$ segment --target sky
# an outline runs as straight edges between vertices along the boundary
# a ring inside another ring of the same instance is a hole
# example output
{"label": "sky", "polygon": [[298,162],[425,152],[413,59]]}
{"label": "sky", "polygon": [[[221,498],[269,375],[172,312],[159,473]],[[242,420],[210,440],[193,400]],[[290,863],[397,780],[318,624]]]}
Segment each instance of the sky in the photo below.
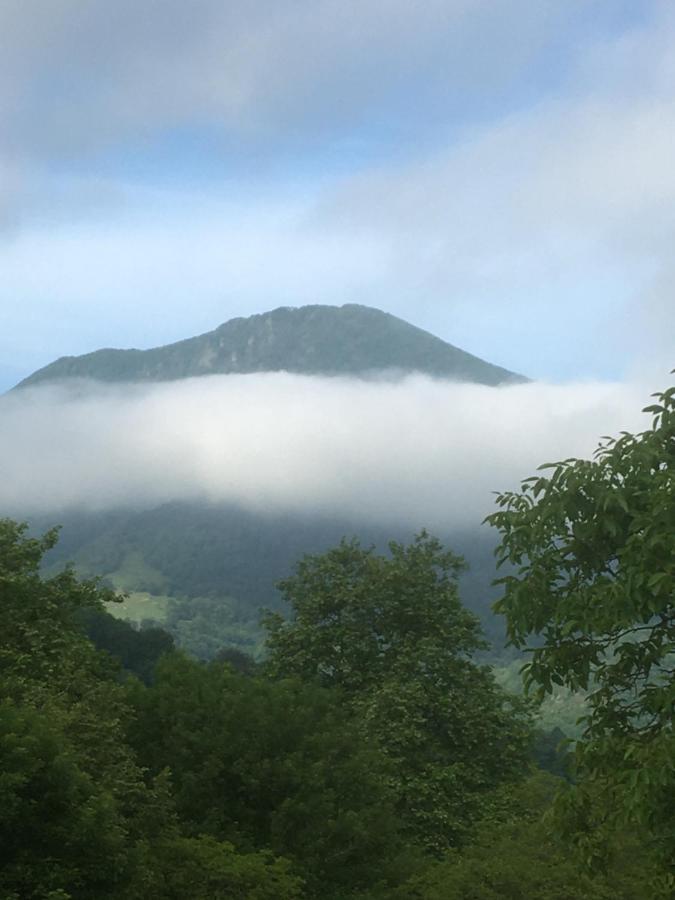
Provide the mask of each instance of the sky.
{"label": "sky", "polygon": [[108,346],[148,348],[207,331],[230,318],[292,304],[360,302],[386,310],[492,362],[549,383],[631,383],[647,369],[664,380],[675,362],[675,3],[646,0],[245,0],[88,0],[0,0],[0,391],[56,358]]}
{"label": "sky", "polygon": [[494,491],[516,487],[543,462],[592,454],[600,436],[649,427],[642,410],[652,390],[668,387],[675,354],[675,3],[644,0],[221,0],[0,0],[0,393],[53,359],[108,347],[153,347],[211,330],[232,317],[310,303],[363,303],[391,312],[492,363],[531,377],[531,384],[492,388],[416,378],[361,381],[272,374],[209,377],[159,385],[47,387],[0,396],[0,514],[29,515],[75,508],[96,509],[198,499],[237,504],[256,511],[304,511],[437,528],[478,523],[494,504]]}

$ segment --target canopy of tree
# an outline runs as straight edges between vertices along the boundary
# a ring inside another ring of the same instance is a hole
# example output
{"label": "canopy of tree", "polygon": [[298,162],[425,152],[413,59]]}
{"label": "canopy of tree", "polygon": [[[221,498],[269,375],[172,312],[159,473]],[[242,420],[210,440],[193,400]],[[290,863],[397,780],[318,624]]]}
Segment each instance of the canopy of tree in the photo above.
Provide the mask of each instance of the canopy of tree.
{"label": "canopy of tree", "polygon": [[675,737],[673,730],[675,700],[675,386],[658,395],[646,411],[653,415],[652,427],[639,435],[624,434],[601,444],[592,461],[572,459],[542,467],[546,473],[525,480],[520,491],[499,495],[500,510],[488,518],[501,531],[500,562],[509,562],[515,569],[500,579],[505,591],[496,608],[506,616],[510,640],[519,648],[530,646],[531,660],[525,668],[526,680],[545,695],[557,684],[588,691],[589,714],[575,752],[579,784],[564,803],[570,826],[590,858],[600,853],[599,834],[613,826],[646,828],[672,874],[664,881],[664,890],[675,890]]}
{"label": "canopy of tree", "polygon": [[[393,545],[387,558],[345,543],[324,557],[306,560],[284,587],[300,613],[295,624],[272,619],[272,646],[267,671],[238,654],[206,665],[177,653],[162,632],[140,632],[110,621],[102,607],[117,598],[95,581],[78,581],[69,569],[48,579],[40,575],[41,557],[57,538],[54,531],[37,540],[26,537],[25,526],[0,519],[0,599],[4,626],[0,631],[0,897],[7,900],[355,900],[469,898],[582,897],[604,900],[611,884],[615,900],[639,900],[632,887],[647,865],[640,845],[623,844],[622,864],[605,876],[588,874],[563,843],[540,839],[540,812],[546,807],[528,787],[527,722],[517,702],[511,704],[469,655],[481,643],[475,620],[459,604],[455,581],[461,562],[424,534],[411,546]],[[546,874],[542,846],[555,862],[556,874]],[[505,858],[491,859],[488,847],[495,847]],[[109,652],[97,650],[87,633]]]}
{"label": "canopy of tree", "polygon": [[408,547],[392,541],[389,556],[380,555],[352,540],[321,556],[307,557],[297,566],[297,573],[279,586],[295,617],[286,621],[279,613],[268,616],[268,670],[274,675],[297,675],[303,680],[340,689],[343,699],[390,762],[399,813],[414,838],[436,853],[460,842],[471,823],[496,801],[496,788],[524,773],[530,726],[516,700],[498,689],[488,668],[472,663],[471,654],[484,646],[477,619],[461,605],[456,580],[464,565],[462,559],[443,549],[437,540],[422,532]]}
{"label": "canopy of tree", "polygon": [[237,853],[229,843],[186,835],[177,818],[166,771],[149,780],[137,762],[132,747],[126,742],[125,729],[134,712],[109,657],[98,652],[82,633],[82,615],[114,599],[112,593],[93,582],[78,582],[70,570],[46,581],[39,574],[40,559],[56,539],[55,531],[38,540],[25,538],[25,526],[0,519],[0,593],[3,621],[0,637],[0,833],[3,861],[0,871],[0,896],[7,900],[86,900],[100,898],[160,900],[187,896],[181,886],[191,885],[189,896],[203,900],[214,898],[273,900],[301,897],[299,877],[290,874],[290,864],[267,853]]}

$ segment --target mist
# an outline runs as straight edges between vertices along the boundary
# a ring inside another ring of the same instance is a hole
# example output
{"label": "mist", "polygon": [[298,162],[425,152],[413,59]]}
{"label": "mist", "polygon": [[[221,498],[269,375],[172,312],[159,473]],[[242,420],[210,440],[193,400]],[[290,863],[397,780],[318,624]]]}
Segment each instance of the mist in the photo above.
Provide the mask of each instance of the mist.
{"label": "mist", "polygon": [[493,492],[516,487],[542,463],[592,453],[602,435],[647,428],[650,420],[639,411],[649,400],[644,386],[614,383],[528,384],[495,388],[415,377],[366,380],[266,374],[203,377],[168,383],[108,386],[83,382],[18,391],[0,398],[0,514],[21,517],[77,509],[149,508],[171,500],[228,502],[258,513],[294,512],[441,529],[477,525],[493,507]]}

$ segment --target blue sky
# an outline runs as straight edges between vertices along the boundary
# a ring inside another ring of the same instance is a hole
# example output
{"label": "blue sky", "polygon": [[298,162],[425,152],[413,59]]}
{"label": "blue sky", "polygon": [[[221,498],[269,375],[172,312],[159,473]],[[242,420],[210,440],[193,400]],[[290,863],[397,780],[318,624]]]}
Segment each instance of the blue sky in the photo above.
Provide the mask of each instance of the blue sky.
{"label": "blue sky", "polygon": [[665,373],[675,364],[675,10],[670,2],[575,0],[311,0],[230,0],[115,0],[4,1],[0,16],[0,390],[55,358],[107,346],[153,346],[211,329],[226,319],[289,304],[361,302],[389,310],[490,361],[548,380],[626,379],[646,366]]}

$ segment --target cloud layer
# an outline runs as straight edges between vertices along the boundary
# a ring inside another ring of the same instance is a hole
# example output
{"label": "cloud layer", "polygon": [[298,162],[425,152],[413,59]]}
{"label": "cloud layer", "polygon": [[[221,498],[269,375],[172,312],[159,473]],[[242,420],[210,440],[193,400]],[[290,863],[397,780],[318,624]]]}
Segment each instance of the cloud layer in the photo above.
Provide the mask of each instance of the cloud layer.
{"label": "cloud layer", "polygon": [[640,410],[646,399],[645,387],[595,383],[560,386],[533,384],[494,388],[411,377],[399,382],[314,378],[281,374],[217,376],[146,386],[47,386],[0,397],[0,511],[21,516],[70,508],[102,509],[129,506],[150,507],[171,500],[229,501],[259,512],[307,512],[437,529],[477,524],[492,507],[492,491],[513,488],[542,462],[592,453],[601,435],[649,427]]}
{"label": "cloud layer", "polygon": [[[260,0],[256,2],[209,0],[147,0],[141,6],[133,0],[91,0],[84,9],[77,0],[54,0],[37,8],[20,0],[5,0],[0,9],[0,45],[3,61],[0,106],[3,142],[19,155],[78,157],[130,136],[136,139],[186,125],[209,123],[226,133],[273,142],[338,135],[373,112],[388,124],[398,121],[400,128],[420,120],[428,103],[439,115],[518,79],[546,45],[584,5],[582,0],[547,0],[534,6],[521,0],[428,0],[422,5],[412,0],[315,0],[311,4],[287,0]],[[403,85],[414,86],[416,102],[402,108],[399,99]]]}

